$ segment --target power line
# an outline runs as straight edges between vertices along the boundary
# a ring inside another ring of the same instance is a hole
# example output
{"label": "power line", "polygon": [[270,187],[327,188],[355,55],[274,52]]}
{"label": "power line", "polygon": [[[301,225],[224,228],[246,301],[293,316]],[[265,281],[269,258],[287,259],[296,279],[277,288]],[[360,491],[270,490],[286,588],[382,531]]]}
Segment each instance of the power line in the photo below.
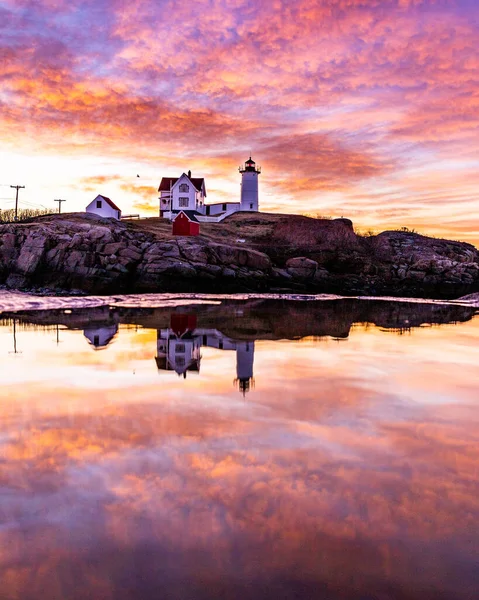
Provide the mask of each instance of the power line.
{"label": "power line", "polygon": [[66,202],[66,199],[55,199],[54,201],[59,203],[59,208],[58,212],[60,215],[61,211],[61,204],[64,202]]}
{"label": "power line", "polygon": [[31,207],[38,208],[39,207],[47,210],[51,210],[51,208],[37,203],[32,203],[28,201],[23,200],[19,202],[19,204],[26,205]]}
{"label": "power line", "polygon": [[19,189],[24,189],[25,187],[26,186],[14,185],[10,185],[11,188],[16,189],[15,209],[15,215],[14,220],[17,221],[18,219],[18,195]]}
{"label": "power line", "polygon": [[18,204],[25,205],[33,207],[38,207],[43,206],[38,204],[29,202],[30,201],[21,200]]}

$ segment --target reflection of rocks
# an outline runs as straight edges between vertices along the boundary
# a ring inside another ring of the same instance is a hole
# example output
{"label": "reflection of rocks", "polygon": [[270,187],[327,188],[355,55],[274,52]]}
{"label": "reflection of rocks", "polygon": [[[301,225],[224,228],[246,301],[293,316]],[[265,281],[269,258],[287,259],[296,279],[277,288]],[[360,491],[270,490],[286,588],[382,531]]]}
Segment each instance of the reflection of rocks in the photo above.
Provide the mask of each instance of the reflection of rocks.
{"label": "reflection of rocks", "polygon": [[479,310],[475,308],[456,305],[377,301],[361,301],[351,299],[313,302],[260,300],[242,301],[225,301],[219,305],[190,305],[187,314],[180,308],[172,313],[170,307],[155,309],[131,309],[113,306],[79,310],[36,311],[3,315],[5,320],[13,317],[20,322],[49,326],[57,324],[72,329],[81,329],[94,349],[107,348],[119,330],[119,324],[134,325],[157,330],[157,350],[155,358],[158,370],[174,372],[186,378],[187,374],[199,373],[201,366],[201,348],[206,347],[236,351],[236,377],[233,381],[243,395],[254,385],[253,373],[255,340],[296,339],[312,336],[348,339],[353,323],[372,323],[379,327],[400,332],[407,331],[425,324],[457,323],[471,320]]}
{"label": "reflection of rocks", "polygon": [[[3,317],[10,314],[17,316],[25,322],[36,323],[46,325],[63,325],[69,329],[81,329],[94,328],[120,324],[120,314],[118,310],[113,310],[108,306],[101,306],[101,307],[74,309],[68,309],[65,313],[65,309],[46,310],[9,313],[3,313]],[[146,308],[145,316],[149,312]],[[34,313],[38,313],[36,318]]]}
{"label": "reflection of rocks", "polygon": [[462,302],[466,302],[471,304],[471,306],[475,306],[479,307],[479,292],[467,295],[459,299]]}
{"label": "reflection of rocks", "polygon": [[[385,329],[406,330],[426,324],[443,324],[469,321],[479,310],[473,307],[444,304],[427,304],[403,302],[373,301],[362,301],[351,299],[311,302],[261,300],[239,301],[224,301],[219,305],[191,305],[187,310],[195,315],[203,328],[220,330],[224,336],[237,340],[276,339],[294,339],[309,336],[329,336],[337,338],[349,337],[351,326],[355,323],[372,323]],[[22,312],[13,314],[4,313],[3,318],[14,316],[20,321],[47,325],[60,324],[72,329],[90,329],[113,326],[117,324],[132,324],[153,329],[166,329],[170,327],[171,308],[145,309],[105,307],[90,309],[74,309],[66,315],[63,310]]]}
{"label": "reflection of rocks", "polygon": [[[429,238],[407,231],[389,231],[367,238],[357,237],[347,220],[324,220],[293,216],[263,215],[247,220],[245,216],[230,217],[223,225],[238,230],[222,229],[223,224],[206,236],[178,238],[134,224],[104,219],[92,214],[46,216],[32,223],[0,225],[0,282],[11,288],[48,288],[68,290],[76,289],[96,293],[183,291],[223,292],[283,289],[287,290],[377,295],[454,297],[479,290],[479,252],[470,244]],[[244,227],[248,234],[246,243],[237,246],[232,242]]]}

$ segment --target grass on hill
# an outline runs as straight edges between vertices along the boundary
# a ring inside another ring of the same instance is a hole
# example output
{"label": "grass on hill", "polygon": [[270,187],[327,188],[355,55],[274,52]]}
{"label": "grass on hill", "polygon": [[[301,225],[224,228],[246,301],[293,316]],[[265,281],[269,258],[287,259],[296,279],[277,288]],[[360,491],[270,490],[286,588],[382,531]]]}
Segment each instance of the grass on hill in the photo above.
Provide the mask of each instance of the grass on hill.
{"label": "grass on hill", "polygon": [[[353,230],[339,221],[324,218],[320,219],[299,215],[264,213],[235,213],[219,223],[200,223],[200,235],[204,238],[220,243],[242,243],[237,240],[242,240],[250,246],[298,246],[330,244],[334,241],[351,243],[356,237]],[[168,238],[173,238],[171,222],[166,219],[156,218],[148,218],[128,222],[130,228],[151,233],[163,239]]]}

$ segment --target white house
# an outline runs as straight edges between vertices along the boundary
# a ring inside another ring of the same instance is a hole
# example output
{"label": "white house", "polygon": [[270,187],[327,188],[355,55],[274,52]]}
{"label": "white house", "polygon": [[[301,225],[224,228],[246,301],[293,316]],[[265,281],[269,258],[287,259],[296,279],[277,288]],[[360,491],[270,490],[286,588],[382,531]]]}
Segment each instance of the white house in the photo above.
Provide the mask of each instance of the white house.
{"label": "white house", "polygon": [[187,174],[183,173],[179,178],[163,177],[158,190],[160,193],[160,217],[174,218],[174,213],[178,213],[181,210],[188,210],[197,211],[202,215],[206,196],[205,182],[204,178],[192,178],[190,170]]}
{"label": "white house", "polygon": [[86,213],[93,213],[98,215],[102,217],[107,217],[116,219],[121,220],[121,211],[117,205],[109,198],[102,195],[98,195],[86,208]]}
{"label": "white house", "polygon": [[255,162],[251,158],[242,166],[238,168],[242,176],[240,201],[206,204],[206,191],[204,178],[193,178],[190,170],[187,174],[183,173],[179,178],[163,177],[158,189],[160,194],[159,199],[160,203],[159,210],[159,216],[173,220],[180,210],[186,210],[195,211],[195,216],[199,222],[219,222],[227,216],[239,211],[255,212],[259,211],[258,182],[258,176],[261,172],[261,168],[256,166]]}

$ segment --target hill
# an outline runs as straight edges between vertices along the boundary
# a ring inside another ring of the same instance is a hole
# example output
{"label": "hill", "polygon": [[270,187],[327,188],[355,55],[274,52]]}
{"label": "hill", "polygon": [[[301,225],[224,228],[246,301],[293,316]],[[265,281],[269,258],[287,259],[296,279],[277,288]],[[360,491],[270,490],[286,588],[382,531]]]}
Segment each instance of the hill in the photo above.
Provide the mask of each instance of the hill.
{"label": "hill", "polygon": [[479,253],[471,244],[431,238],[407,231],[387,231],[375,236],[357,236],[349,219],[315,219],[302,216],[259,213],[237,213],[217,224],[201,224],[201,235],[189,238],[173,236],[170,222],[157,218],[120,222],[82,213],[44,216],[25,222],[0,226],[0,283],[16,289],[36,289],[44,287],[57,290],[78,290],[91,293],[113,293],[187,291],[210,292],[267,291],[289,291],[330,292],[351,295],[396,295],[452,298],[479,291]]}

